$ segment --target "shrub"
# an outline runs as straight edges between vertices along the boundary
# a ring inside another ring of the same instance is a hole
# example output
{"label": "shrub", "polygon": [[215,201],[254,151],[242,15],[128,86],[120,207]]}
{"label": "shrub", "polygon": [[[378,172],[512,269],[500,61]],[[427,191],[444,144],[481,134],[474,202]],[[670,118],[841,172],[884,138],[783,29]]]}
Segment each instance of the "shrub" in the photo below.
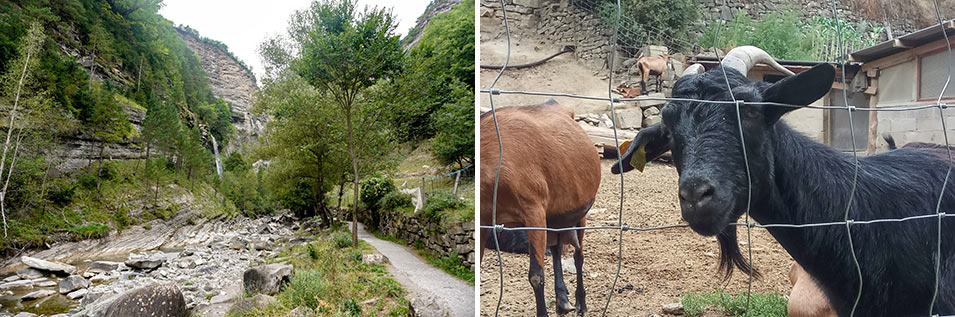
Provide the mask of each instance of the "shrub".
{"label": "shrub", "polygon": [[376,211],[382,208],[379,203],[383,197],[392,192],[397,191],[397,187],[394,184],[393,180],[385,176],[380,175],[376,175],[363,182],[360,189],[360,200],[371,210]]}
{"label": "shrub", "polygon": [[83,188],[88,190],[96,188],[97,178],[93,173],[84,172],[80,172],[77,176],[77,183]]}
{"label": "shrub", "polygon": [[110,180],[115,179],[118,174],[117,168],[114,162],[103,162],[101,169],[99,172],[99,176],[103,182]]}
{"label": "shrub", "polygon": [[398,191],[393,191],[393,192],[386,194],[379,202],[383,210],[395,210],[402,207],[412,206],[412,195],[402,193]]}
{"label": "shrub", "polygon": [[427,201],[423,209],[423,214],[428,217],[436,220],[441,218],[442,214],[441,212],[447,210],[453,210],[467,206],[468,202],[460,199],[452,193],[448,191],[436,191],[429,194]]}
{"label": "shrub", "polygon": [[306,306],[312,308],[318,307],[320,303],[319,298],[316,294],[320,294],[327,289],[334,286],[329,284],[328,280],[324,278],[320,272],[312,270],[297,270],[291,275],[289,283],[283,294],[290,302]]}
{"label": "shrub", "polygon": [[348,298],[343,301],[339,307],[339,311],[345,315],[352,316],[361,316],[362,309],[354,299]]}
{"label": "shrub", "polygon": [[333,235],[333,240],[338,248],[344,248],[353,246],[352,241],[352,237],[350,233],[345,231],[336,231]]}
{"label": "shrub", "polygon": [[58,206],[62,207],[71,204],[74,199],[76,195],[76,184],[65,184],[61,186],[53,186],[53,189],[47,194],[47,198],[52,202]]}

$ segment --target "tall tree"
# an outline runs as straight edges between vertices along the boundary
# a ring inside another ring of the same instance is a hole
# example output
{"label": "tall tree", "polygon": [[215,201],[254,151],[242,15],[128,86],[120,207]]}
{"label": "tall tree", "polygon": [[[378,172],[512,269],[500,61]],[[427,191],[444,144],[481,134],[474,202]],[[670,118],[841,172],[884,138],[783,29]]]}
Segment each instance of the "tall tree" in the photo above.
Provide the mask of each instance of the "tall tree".
{"label": "tall tree", "polygon": [[[5,202],[9,181],[15,168],[16,156],[19,150],[23,129],[28,123],[28,117],[22,114],[29,113],[29,109],[21,109],[21,98],[31,93],[24,94],[23,87],[33,79],[31,75],[37,65],[37,55],[41,48],[42,43],[45,37],[42,26],[37,21],[31,25],[27,35],[23,38],[20,48],[20,56],[10,65],[14,66],[2,77],[2,93],[6,100],[1,104],[7,113],[7,131],[0,160],[0,181],[6,172],[6,180],[0,192],[0,215],[3,219],[4,237],[7,237],[7,224]],[[11,163],[7,164],[8,155],[12,151]],[[16,139],[13,138],[16,130]]]}
{"label": "tall tree", "polygon": [[357,244],[357,217],[360,177],[359,164],[361,159],[356,140],[373,133],[380,124],[378,118],[381,114],[376,103],[362,99],[368,89],[380,81],[392,78],[398,74],[404,55],[397,36],[394,32],[396,24],[390,10],[366,7],[361,13],[356,10],[354,0],[323,0],[313,2],[307,12],[300,15],[304,32],[301,45],[300,59],[292,64],[292,69],[314,86],[329,96],[344,116],[346,142],[354,177],[353,232],[353,242]]}

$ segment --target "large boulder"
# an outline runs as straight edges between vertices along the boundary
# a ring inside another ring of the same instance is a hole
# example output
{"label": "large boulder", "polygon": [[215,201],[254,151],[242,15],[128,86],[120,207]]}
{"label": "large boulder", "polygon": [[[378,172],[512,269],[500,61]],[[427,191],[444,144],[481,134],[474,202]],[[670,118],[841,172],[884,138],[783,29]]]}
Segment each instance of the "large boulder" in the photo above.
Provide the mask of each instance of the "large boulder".
{"label": "large boulder", "polygon": [[275,263],[267,265],[251,268],[245,271],[243,275],[243,282],[245,291],[249,293],[255,293],[257,292],[269,295],[275,294],[280,291],[284,284],[287,284],[294,269],[291,265],[279,263]]}
{"label": "large boulder", "polygon": [[22,256],[21,261],[23,264],[35,269],[39,270],[53,272],[53,273],[72,274],[76,269],[77,267],[60,262],[48,261],[36,258],[26,256]]}
{"label": "large boulder", "polygon": [[238,315],[242,315],[254,309],[268,306],[276,302],[277,300],[270,296],[262,294],[255,294],[257,295],[247,298],[243,299],[235,303],[228,311],[225,315],[231,316]]}
{"label": "large boulder", "polygon": [[124,293],[110,303],[105,313],[105,317],[134,316],[153,316],[184,317],[189,316],[190,312],[187,307],[184,297],[178,288],[173,284],[165,285],[151,285],[131,290]]}
{"label": "large boulder", "polygon": [[160,252],[145,254],[140,255],[134,254],[130,255],[129,259],[125,263],[125,265],[136,269],[151,270],[157,268],[163,264],[166,259],[164,255]]}
{"label": "large boulder", "polygon": [[59,284],[59,293],[64,294],[72,292],[78,289],[86,288],[90,286],[90,282],[81,276],[76,275],[72,275],[63,279]]}

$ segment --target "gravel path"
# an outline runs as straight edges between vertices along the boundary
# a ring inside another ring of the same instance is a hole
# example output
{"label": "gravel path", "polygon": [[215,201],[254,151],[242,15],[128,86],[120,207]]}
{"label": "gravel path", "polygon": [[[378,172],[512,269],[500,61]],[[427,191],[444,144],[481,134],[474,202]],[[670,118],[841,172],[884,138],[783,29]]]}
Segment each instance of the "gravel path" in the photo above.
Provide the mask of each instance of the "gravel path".
{"label": "gravel path", "polygon": [[364,230],[363,226],[359,223],[358,230],[358,237],[371,245],[389,260],[388,270],[412,295],[411,301],[417,313],[422,316],[474,316],[474,291],[475,287],[440,270],[431,266],[421,259],[408,247],[378,239]]}

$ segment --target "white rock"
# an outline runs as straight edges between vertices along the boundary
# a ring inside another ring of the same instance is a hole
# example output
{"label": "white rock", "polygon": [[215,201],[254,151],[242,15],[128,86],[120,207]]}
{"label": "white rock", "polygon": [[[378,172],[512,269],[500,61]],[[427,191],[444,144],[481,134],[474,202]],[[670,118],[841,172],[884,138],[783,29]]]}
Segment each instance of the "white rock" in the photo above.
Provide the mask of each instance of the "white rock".
{"label": "white rock", "polygon": [[61,272],[67,274],[72,274],[77,268],[74,266],[59,262],[45,260],[26,256],[22,256],[20,260],[24,264],[30,267],[40,270],[54,272]]}
{"label": "white rock", "polygon": [[75,300],[79,298],[81,298],[87,295],[88,293],[88,289],[81,289],[74,291],[65,295],[70,299]]}
{"label": "white rock", "polygon": [[32,292],[25,295],[20,299],[25,300],[30,300],[37,299],[45,297],[56,294],[56,291],[50,290],[38,290],[33,292]]}

